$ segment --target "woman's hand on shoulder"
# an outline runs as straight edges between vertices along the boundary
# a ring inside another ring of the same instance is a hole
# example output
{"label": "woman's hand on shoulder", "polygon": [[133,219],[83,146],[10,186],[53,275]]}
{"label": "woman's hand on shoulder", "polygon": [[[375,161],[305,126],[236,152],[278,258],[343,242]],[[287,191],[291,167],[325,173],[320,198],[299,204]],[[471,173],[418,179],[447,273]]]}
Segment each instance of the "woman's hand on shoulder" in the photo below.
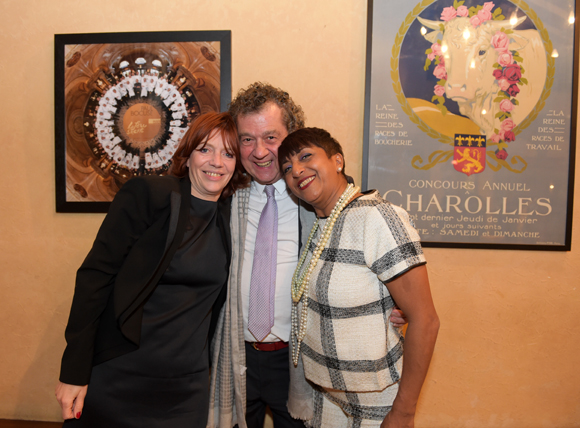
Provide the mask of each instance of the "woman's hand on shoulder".
{"label": "woman's hand on shoulder", "polygon": [[81,416],[84,404],[84,400],[87,393],[88,385],[80,386],[63,383],[59,381],[56,387],[55,393],[57,401],[58,401],[61,407],[63,419],[72,419],[74,418],[79,419]]}

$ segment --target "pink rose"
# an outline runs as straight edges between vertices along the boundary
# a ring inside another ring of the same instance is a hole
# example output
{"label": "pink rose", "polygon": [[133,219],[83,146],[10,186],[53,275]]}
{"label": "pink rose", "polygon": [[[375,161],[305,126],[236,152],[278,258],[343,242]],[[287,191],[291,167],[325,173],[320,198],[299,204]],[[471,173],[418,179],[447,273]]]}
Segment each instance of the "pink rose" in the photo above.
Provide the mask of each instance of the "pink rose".
{"label": "pink rose", "polygon": [[504,135],[504,141],[509,142],[507,143],[512,142],[515,140],[515,136],[514,132],[510,131],[506,131]]}
{"label": "pink rose", "polygon": [[495,69],[493,72],[493,77],[494,75],[495,79],[499,79],[503,77],[503,71],[499,69]]}
{"label": "pink rose", "polygon": [[467,17],[469,13],[469,11],[467,7],[462,5],[457,8],[457,15],[461,17]]}
{"label": "pink rose", "polygon": [[495,154],[497,159],[501,160],[505,160],[508,156],[508,153],[503,149],[499,150],[496,150]]}
{"label": "pink rose", "polygon": [[436,85],[434,88],[434,93],[438,96],[443,96],[445,93],[445,89],[444,87],[440,85]]}
{"label": "pink rose", "polygon": [[517,96],[517,95],[520,91],[519,86],[518,88],[517,84],[511,84],[507,91],[510,96],[513,97]]}
{"label": "pink rose", "polygon": [[513,62],[513,57],[511,53],[512,52],[507,51],[498,55],[498,62],[502,67],[506,67],[512,64]]}
{"label": "pink rose", "polygon": [[511,131],[515,126],[515,122],[514,124],[513,120],[508,118],[501,122],[501,129],[505,131]]}
{"label": "pink rose", "polygon": [[500,137],[499,135],[494,133],[491,137],[492,138],[490,138],[493,143],[499,143],[500,141]]}
{"label": "pink rose", "polygon": [[432,61],[436,58],[436,57],[435,53],[431,53],[427,55],[427,58]]}
{"label": "pink rose", "polygon": [[453,19],[457,16],[457,12],[455,8],[453,6],[449,6],[449,7],[444,8],[441,15],[441,20],[445,21],[449,21]]}
{"label": "pink rose", "polygon": [[475,15],[471,17],[470,20],[471,25],[476,28],[483,23],[482,22],[481,18],[477,15]]}
{"label": "pink rose", "polygon": [[441,79],[445,79],[447,78],[447,74],[445,68],[442,64],[440,64],[436,66],[433,72],[433,74],[436,78]]}
{"label": "pink rose", "polygon": [[507,35],[503,32],[499,31],[493,36],[492,35],[491,42],[492,46],[497,50],[502,52],[506,52],[508,50],[509,44],[509,39]]}
{"label": "pink rose", "polygon": [[499,88],[503,91],[507,91],[510,86],[510,83],[504,78],[500,78],[498,81]]}
{"label": "pink rose", "polygon": [[483,10],[485,10],[489,12],[491,12],[494,6],[494,3],[492,2],[485,2],[483,6]]}
{"label": "pink rose", "polygon": [[477,16],[481,18],[482,23],[484,22],[492,19],[492,15],[490,11],[483,9],[482,9],[478,12]]}
{"label": "pink rose", "polygon": [[500,109],[505,112],[510,112],[513,110],[514,106],[509,99],[505,99],[501,101],[499,105]]}
{"label": "pink rose", "polygon": [[432,52],[437,56],[441,56],[442,54],[441,46],[437,43],[433,43],[431,47]]}
{"label": "pink rose", "polygon": [[520,80],[521,76],[521,70],[519,65],[515,64],[507,65],[503,72],[504,76],[505,76],[511,84],[516,83]]}

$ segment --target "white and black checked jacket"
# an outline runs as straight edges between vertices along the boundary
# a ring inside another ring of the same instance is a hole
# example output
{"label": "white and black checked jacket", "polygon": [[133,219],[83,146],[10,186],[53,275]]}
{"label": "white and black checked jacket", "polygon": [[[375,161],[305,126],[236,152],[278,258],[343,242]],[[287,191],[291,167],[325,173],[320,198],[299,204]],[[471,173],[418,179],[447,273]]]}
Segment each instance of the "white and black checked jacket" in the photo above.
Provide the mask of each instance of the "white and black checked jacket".
{"label": "white and black checked jacket", "polygon": [[[344,391],[379,391],[398,381],[401,375],[403,337],[400,331],[389,322],[389,316],[395,304],[388,290],[388,282],[416,266],[426,263],[420,243],[420,239],[405,210],[386,201],[374,190],[358,198],[347,206],[336,221],[332,234],[310,278],[309,304],[307,332],[302,345],[303,358],[306,378],[321,387]],[[325,220],[321,218],[318,231],[310,246],[303,268],[307,268]]]}

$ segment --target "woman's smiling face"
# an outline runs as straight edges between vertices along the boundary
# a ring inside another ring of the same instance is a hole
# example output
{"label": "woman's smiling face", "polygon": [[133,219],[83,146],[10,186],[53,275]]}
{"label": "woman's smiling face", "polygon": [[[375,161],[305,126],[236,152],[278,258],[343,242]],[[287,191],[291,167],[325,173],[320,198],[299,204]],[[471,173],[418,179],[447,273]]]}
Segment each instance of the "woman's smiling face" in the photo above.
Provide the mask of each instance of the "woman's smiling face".
{"label": "woman's smiling face", "polygon": [[228,151],[225,146],[220,132],[215,132],[206,143],[201,145],[194,149],[187,162],[189,169],[189,175],[191,182],[191,194],[194,196],[204,200],[217,201],[223,190],[230,180],[235,170],[236,160],[234,155]]}
{"label": "woman's smiling face", "polygon": [[347,185],[346,179],[340,171],[343,166],[343,157],[338,153],[328,157],[324,149],[316,146],[308,146],[301,149],[298,153],[291,155],[287,161],[283,163],[281,171],[288,187],[294,195],[313,206],[318,216],[324,217],[329,215]]}

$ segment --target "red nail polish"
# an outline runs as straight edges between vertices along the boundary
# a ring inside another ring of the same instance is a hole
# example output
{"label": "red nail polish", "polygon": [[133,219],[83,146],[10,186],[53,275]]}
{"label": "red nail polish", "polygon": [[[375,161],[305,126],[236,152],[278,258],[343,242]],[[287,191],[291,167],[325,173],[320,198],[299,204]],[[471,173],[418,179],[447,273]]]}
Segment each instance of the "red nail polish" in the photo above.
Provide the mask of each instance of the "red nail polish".
{"label": "red nail polish", "polygon": [[81,416],[81,412],[77,412],[76,417],[76,419],[79,419]]}

